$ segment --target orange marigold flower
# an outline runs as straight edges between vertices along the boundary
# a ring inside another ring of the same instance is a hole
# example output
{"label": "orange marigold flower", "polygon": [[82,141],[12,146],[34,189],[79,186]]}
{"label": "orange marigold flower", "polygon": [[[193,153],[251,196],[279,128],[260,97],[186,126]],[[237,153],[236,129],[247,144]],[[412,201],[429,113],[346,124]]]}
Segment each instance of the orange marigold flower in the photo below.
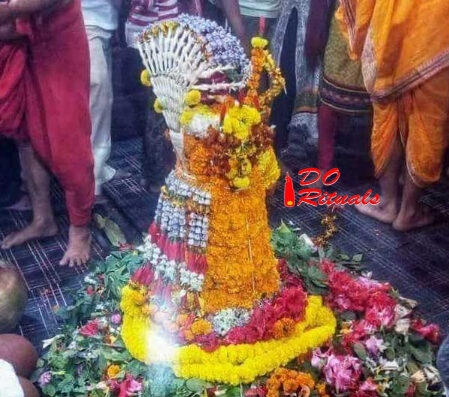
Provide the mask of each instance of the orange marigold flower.
{"label": "orange marigold flower", "polygon": [[206,320],[202,319],[201,319],[194,322],[191,327],[191,332],[192,330],[193,335],[206,335],[212,332],[212,327],[211,323]]}
{"label": "orange marigold flower", "polygon": [[185,314],[179,314],[176,319],[176,323],[180,326],[184,326],[186,324],[189,317],[189,315]]}
{"label": "orange marigold flower", "polygon": [[107,369],[106,374],[109,379],[113,379],[117,377],[117,375],[121,372],[121,368],[119,365],[115,365],[115,364],[107,367]]}
{"label": "orange marigold flower", "polygon": [[295,392],[300,386],[299,382],[294,379],[287,379],[283,384],[283,389],[285,393],[290,394]]}
{"label": "orange marigold flower", "polygon": [[282,318],[275,323],[274,326],[273,330],[275,339],[281,339],[289,336],[293,334],[295,327],[295,322],[293,319],[287,318]]}

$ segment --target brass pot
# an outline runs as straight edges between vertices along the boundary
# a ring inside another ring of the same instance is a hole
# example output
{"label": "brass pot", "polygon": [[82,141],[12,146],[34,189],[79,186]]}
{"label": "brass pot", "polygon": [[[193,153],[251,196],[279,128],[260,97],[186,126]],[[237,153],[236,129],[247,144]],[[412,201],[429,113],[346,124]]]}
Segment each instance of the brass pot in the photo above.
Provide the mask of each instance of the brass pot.
{"label": "brass pot", "polygon": [[13,331],[18,324],[23,314],[26,304],[28,295],[26,286],[20,274],[10,265],[5,262],[0,260],[0,334],[3,333]]}

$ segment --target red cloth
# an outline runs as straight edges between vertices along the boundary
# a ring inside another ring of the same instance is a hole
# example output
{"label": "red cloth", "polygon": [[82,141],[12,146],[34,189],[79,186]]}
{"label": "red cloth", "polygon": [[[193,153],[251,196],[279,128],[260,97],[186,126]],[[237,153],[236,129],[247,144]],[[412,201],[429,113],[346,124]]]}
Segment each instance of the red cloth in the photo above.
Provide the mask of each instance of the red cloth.
{"label": "red cloth", "polygon": [[[84,226],[89,223],[94,200],[94,186],[93,161],[90,138],[91,126],[89,107],[90,77],[88,43],[81,10],[80,0],[73,0],[70,4],[48,15],[34,16],[28,21],[18,22],[18,30],[28,35],[28,51],[26,55],[26,70],[14,72],[10,67],[8,76],[2,76],[0,93],[3,93],[3,77],[7,81],[21,76],[25,89],[25,114],[27,134],[35,151],[58,179],[64,191],[71,224],[77,226]],[[22,86],[18,88],[16,100],[8,105],[21,109]],[[22,66],[22,59],[17,52],[13,60]],[[6,62],[8,53],[0,53],[0,62]],[[11,127],[15,123],[9,122]],[[9,51],[14,52],[10,47]]]}
{"label": "red cloth", "polygon": [[0,43],[0,134],[18,140],[22,140],[26,139],[26,131],[24,127],[25,105],[25,91],[24,76],[26,65],[26,43],[21,41],[12,43]]}

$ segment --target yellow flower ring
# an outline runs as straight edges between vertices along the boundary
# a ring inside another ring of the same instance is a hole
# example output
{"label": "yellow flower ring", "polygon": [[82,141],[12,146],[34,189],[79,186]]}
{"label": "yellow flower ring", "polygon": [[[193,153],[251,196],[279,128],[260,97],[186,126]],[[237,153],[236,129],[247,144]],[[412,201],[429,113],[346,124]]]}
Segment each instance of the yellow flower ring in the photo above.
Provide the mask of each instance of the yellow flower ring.
{"label": "yellow flower ring", "polygon": [[165,355],[159,343],[149,344],[151,329],[158,327],[150,322],[148,317],[141,314],[141,308],[137,306],[131,295],[132,287],[124,287],[121,306],[124,313],[122,336],[128,350],[135,358],[148,364],[169,364],[179,378],[196,378],[212,382],[225,383],[235,385],[252,382],[256,378],[267,374],[314,348],[321,346],[335,333],[336,325],[336,319],[331,310],[323,305],[322,298],[318,296],[309,296],[304,321],[297,324],[292,335],[286,338],[246,344],[223,346],[212,352],[207,352],[197,345],[174,346]]}

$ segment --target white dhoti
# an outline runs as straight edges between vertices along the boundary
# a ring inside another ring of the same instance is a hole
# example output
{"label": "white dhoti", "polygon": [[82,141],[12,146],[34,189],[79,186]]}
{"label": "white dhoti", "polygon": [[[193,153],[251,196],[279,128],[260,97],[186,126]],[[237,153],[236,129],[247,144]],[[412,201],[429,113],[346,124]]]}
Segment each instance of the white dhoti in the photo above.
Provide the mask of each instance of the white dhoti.
{"label": "white dhoti", "polygon": [[102,185],[110,180],[114,177],[116,170],[106,164],[111,152],[111,119],[113,98],[113,94],[111,74],[111,57],[110,40],[112,36],[112,32],[95,26],[87,26],[86,28],[89,41],[91,74],[90,107],[92,123],[92,131],[91,140],[94,159],[95,189],[96,195],[101,194]]}

